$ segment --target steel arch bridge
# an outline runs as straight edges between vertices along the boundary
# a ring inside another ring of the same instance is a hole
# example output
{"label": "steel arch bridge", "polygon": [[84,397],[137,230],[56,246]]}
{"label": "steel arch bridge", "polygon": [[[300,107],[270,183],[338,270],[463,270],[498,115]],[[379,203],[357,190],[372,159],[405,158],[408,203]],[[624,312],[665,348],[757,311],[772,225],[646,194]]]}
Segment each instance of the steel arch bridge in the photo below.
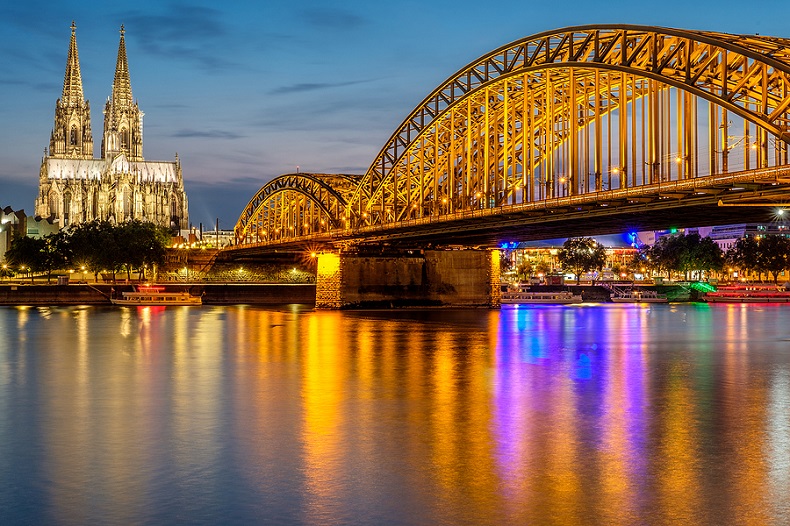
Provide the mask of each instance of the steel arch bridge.
{"label": "steel arch bridge", "polygon": [[628,25],[571,27],[531,36],[496,49],[459,70],[424,99],[399,126],[361,177],[290,173],[266,183],[245,208],[234,230],[239,245],[279,245],[307,241],[357,241],[434,236],[457,239],[476,232],[490,240],[511,229],[524,236],[541,224],[570,225],[569,221],[596,222],[606,229],[606,221],[620,214],[653,214],[656,224],[683,211],[705,210],[707,220],[719,223],[732,214],[715,205],[782,200],[789,185],[788,146],[790,139],[790,39]]}

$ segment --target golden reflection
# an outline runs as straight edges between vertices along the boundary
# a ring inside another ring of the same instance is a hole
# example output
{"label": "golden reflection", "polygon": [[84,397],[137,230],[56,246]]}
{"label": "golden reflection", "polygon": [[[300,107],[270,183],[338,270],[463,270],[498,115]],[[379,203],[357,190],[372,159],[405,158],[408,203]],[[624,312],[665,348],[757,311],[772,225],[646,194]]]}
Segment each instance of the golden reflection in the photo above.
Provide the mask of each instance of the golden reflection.
{"label": "golden reflection", "polygon": [[555,378],[552,388],[554,398],[551,414],[546,416],[550,419],[547,439],[548,451],[546,451],[546,475],[550,474],[545,483],[545,487],[554,497],[554,506],[553,515],[559,524],[572,524],[580,515],[579,504],[582,499],[584,489],[581,485],[578,467],[581,461],[578,447],[579,443],[575,426],[580,417],[577,411],[578,403],[572,380],[565,378]]}
{"label": "golden reflection", "polygon": [[600,425],[603,445],[598,452],[601,469],[601,491],[597,496],[602,500],[601,510],[605,522],[613,524],[619,522],[630,523],[638,521],[639,516],[634,507],[636,482],[639,474],[636,469],[644,452],[637,449],[636,443],[645,430],[637,427],[642,420],[645,380],[642,371],[645,346],[628,329],[640,331],[647,322],[648,310],[640,308],[639,310],[625,309],[614,311],[611,329],[614,334],[624,335],[619,345],[612,349],[606,368],[602,370],[603,401]]}
{"label": "golden reflection", "polygon": [[772,373],[766,418],[766,463],[768,467],[768,479],[766,483],[770,485],[768,504],[771,511],[771,516],[778,517],[787,512],[787,495],[790,488],[790,372],[786,367]]}
{"label": "golden reflection", "polygon": [[496,331],[498,312],[489,321],[488,329],[479,340],[460,328],[446,327],[436,330],[429,347],[411,349],[411,352],[425,352],[429,359],[431,392],[427,393],[429,421],[425,424],[430,431],[430,446],[432,470],[437,479],[439,496],[443,501],[443,509],[460,510],[470,506],[489,521],[498,508],[499,493],[491,490],[499,485],[495,461],[496,445],[493,435],[491,390],[489,379],[493,356],[486,343],[497,341],[490,333]]}
{"label": "golden reflection", "polygon": [[679,364],[672,364],[668,374],[667,397],[662,417],[660,442],[658,446],[658,463],[657,468],[659,497],[664,516],[664,523],[685,523],[701,511],[699,507],[702,496],[698,493],[702,486],[698,467],[700,430],[697,425],[699,416],[687,371],[683,370]]}
{"label": "golden reflection", "polygon": [[355,438],[343,435],[343,423],[346,416],[342,406],[344,389],[350,369],[344,344],[343,326],[333,311],[312,315],[307,324],[307,345],[304,353],[302,399],[304,405],[302,439],[304,446],[305,480],[308,504],[305,510],[307,524],[339,523],[341,518],[335,515],[336,509],[333,504],[342,481],[342,469],[345,464],[343,457],[344,445]]}

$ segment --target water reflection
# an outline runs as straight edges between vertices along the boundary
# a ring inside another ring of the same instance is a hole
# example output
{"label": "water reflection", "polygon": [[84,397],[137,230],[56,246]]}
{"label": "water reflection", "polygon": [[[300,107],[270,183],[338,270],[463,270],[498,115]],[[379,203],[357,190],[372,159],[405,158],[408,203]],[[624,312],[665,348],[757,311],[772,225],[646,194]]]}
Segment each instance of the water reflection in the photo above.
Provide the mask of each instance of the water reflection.
{"label": "water reflection", "polygon": [[790,514],[790,310],[780,306],[602,305],[563,307],[506,307],[499,311],[316,312],[295,306],[272,311],[248,307],[0,309],[0,333],[9,344],[0,350],[0,523],[193,523],[394,524],[613,523],[624,524],[788,522]]}

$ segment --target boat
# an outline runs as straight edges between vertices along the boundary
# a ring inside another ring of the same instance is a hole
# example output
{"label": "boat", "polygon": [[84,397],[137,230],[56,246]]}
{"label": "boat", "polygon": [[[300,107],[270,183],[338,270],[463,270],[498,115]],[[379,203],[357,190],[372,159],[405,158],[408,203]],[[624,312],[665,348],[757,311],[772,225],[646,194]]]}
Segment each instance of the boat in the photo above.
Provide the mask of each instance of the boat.
{"label": "boat", "polygon": [[581,295],[576,295],[568,291],[546,291],[536,292],[529,290],[529,285],[521,285],[515,290],[506,285],[502,285],[501,304],[525,304],[529,303],[544,304],[581,304],[583,300]]}
{"label": "boat", "polygon": [[660,294],[652,290],[641,290],[631,289],[633,290],[615,292],[611,299],[614,303],[667,303],[669,298],[664,294]]}
{"label": "boat", "polygon": [[177,291],[166,291],[165,287],[147,286],[140,286],[135,288],[133,292],[122,292],[120,297],[113,295],[109,300],[116,305],[139,306],[187,306],[202,305],[202,298],[199,296],[193,296],[189,292]]}
{"label": "boat", "polygon": [[790,290],[786,287],[779,287],[775,285],[753,284],[743,285],[721,286],[714,292],[705,293],[704,300],[710,303],[786,303],[790,302]]}

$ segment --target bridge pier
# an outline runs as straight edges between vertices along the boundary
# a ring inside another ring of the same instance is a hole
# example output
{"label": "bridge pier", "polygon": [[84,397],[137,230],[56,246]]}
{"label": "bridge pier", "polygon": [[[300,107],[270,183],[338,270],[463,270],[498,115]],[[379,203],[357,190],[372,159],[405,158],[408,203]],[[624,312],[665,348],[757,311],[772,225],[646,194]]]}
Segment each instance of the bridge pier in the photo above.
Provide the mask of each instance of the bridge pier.
{"label": "bridge pier", "polygon": [[316,287],[316,309],[335,309],[361,307],[435,306],[499,308],[501,299],[499,250],[416,250],[374,255],[347,253],[323,253],[318,256]]}

